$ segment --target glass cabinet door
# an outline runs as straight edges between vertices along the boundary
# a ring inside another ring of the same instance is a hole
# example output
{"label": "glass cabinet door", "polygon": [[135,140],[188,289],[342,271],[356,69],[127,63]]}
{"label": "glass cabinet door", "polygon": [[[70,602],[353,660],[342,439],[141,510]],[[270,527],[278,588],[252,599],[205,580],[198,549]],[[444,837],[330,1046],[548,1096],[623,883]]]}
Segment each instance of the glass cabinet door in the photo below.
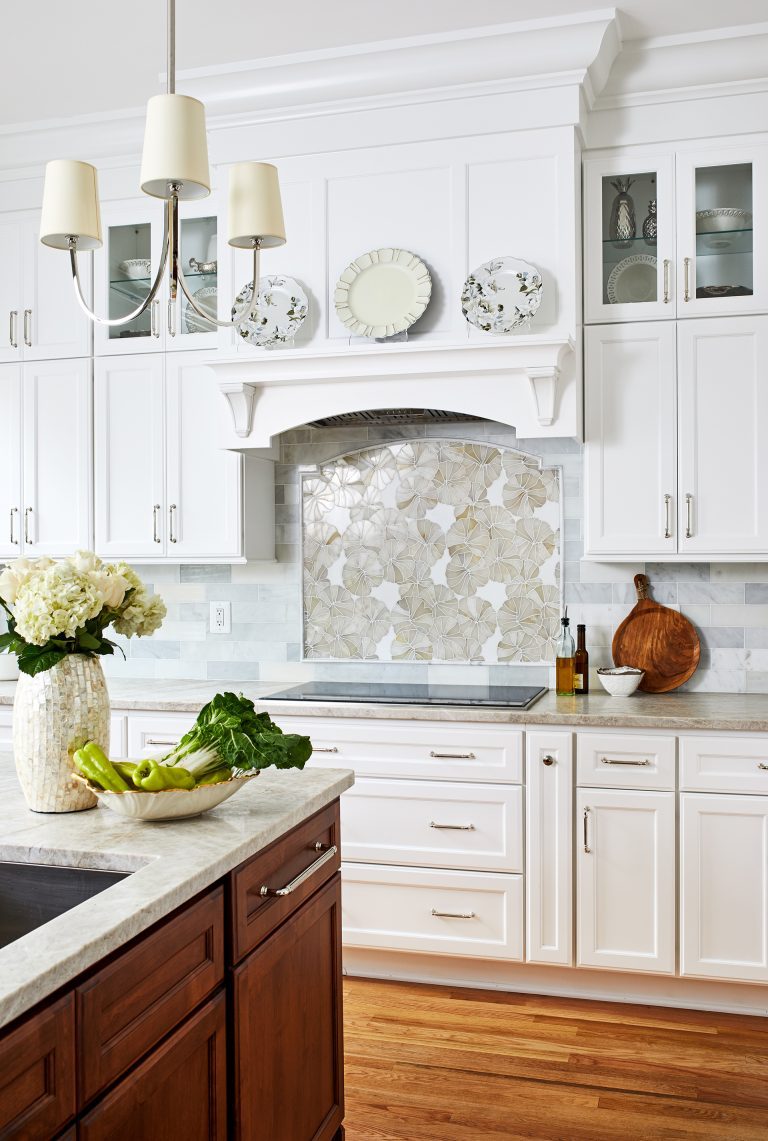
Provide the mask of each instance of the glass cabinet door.
{"label": "glass cabinet door", "polygon": [[[108,205],[103,209],[102,222],[103,247],[94,254],[94,288],[95,310],[99,316],[114,319],[127,315],[146,297],[158,266],[161,253],[163,228],[163,203],[158,200],[148,200]],[[96,354],[139,353],[164,349],[163,291],[142,315],[125,325],[112,326],[96,324],[94,328],[94,345]]]}
{"label": "glass cabinet door", "polygon": [[723,315],[764,310],[767,298],[766,273],[761,205],[765,198],[766,185],[765,176],[766,155],[763,148],[739,149],[695,156],[681,155],[678,160],[679,260],[678,289],[678,315],[683,316]]}
{"label": "glass cabinet door", "polygon": [[[206,212],[194,217],[195,204],[185,203],[181,206],[180,248],[182,267],[187,285],[199,306],[214,317],[218,316],[217,305],[218,270],[218,219],[211,207],[211,200],[207,199],[201,206]],[[198,315],[179,288],[176,312],[175,335],[166,337],[166,348],[178,350],[216,347],[218,339],[217,328],[213,323]]]}
{"label": "glass cabinet door", "polygon": [[586,222],[585,281],[587,322],[650,320],[674,316],[673,290],[674,212],[671,157],[644,159],[634,156],[628,160],[619,158],[587,160],[585,167]]}

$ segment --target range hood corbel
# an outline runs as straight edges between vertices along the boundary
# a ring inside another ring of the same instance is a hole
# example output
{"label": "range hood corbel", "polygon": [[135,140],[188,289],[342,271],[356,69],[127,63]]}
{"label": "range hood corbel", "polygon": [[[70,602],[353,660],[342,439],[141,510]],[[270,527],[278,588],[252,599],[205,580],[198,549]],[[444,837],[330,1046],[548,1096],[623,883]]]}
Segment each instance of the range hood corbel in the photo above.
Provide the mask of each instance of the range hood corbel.
{"label": "range hood corbel", "polygon": [[333,414],[385,407],[421,407],[463,412],[516,427],[521,436],[535,436],[544,428],[547,435],[578,435],[580,427],[574,409],[579,403],[573,399],[564,415],[560,408],[564,387],[576,384],[574,344],[571,338],[523,335],[495,339],[491,342],[452,345],[404,343],[385,346],[357,346],[309,355],[306,350],[255,352],[252,358],[216,359],[209,363],[232,412],[232,438],[223,444],[237,450],[268,447],[275,436],[291,428]]}

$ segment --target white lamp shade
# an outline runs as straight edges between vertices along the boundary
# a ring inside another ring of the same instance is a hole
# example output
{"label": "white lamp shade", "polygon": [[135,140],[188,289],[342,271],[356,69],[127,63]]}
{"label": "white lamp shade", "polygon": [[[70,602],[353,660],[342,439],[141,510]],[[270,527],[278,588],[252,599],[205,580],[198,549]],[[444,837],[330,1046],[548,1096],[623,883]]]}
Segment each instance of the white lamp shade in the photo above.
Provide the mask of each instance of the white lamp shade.
{"label": "white lamp shade", "polygon": [[102,247],[102,241],[96,169],[88,163],[72,160],[54,160],[47,163],[45,175],[40,230],[40,241],[47,246],[60,249],[68,249],[70,236],[76,236],[78,250],[92,250]]}
{"label": "white lamp shade", "polygon": [[200,101],[184,95],[166,94],[152,97],[148,100],[140,180],[142,190],[149,195],[165,199],[171,197],[170,184],[174,183],[180,186],[178,196],[180,200],[205,198],[210,192],[210,183],[204,106]]}
{"label": "white lamp shade", "polygon": [[286,240],[277,169],[272,164],[257,162],[245,162],[236,164],[230,168],[229,180],[228,243],[232,246],[242,248],[253,248],[253,239],[259,238],[262,249],[283,245]]}

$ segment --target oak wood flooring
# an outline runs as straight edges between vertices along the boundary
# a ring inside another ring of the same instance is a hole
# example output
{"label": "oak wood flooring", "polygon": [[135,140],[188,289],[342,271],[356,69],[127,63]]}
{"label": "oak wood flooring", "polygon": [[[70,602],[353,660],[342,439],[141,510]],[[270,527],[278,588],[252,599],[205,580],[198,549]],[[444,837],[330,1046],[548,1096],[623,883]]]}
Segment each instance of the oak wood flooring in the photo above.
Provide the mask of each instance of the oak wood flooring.
{"label": "oak wood flooring", "polygon": [[768,1141],[768,1020],[756,1017],[359,979],[345,979],[345,1017],[346,1141],[515,1141],[522,1138],[548,1141],[664,1141],[677,1138],[707,1138],[722,1141]]}

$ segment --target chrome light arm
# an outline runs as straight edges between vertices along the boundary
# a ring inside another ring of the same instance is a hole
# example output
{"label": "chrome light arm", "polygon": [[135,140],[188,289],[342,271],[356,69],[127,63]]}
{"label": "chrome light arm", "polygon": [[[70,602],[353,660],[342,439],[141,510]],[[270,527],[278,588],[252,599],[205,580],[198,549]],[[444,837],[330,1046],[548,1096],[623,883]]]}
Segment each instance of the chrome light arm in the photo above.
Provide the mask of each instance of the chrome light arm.
{"label": "chrome light arm", "polygon": [[237,326],[254,314],[258,293],[260,250],[260,239],[254,239],[253,254],[253,290],[251,298],[237,311],[231,320],[220,320],[202,308],[191,293],[183,272],[181,255],[179,256],[176,265],[179,284],[190,306],[197,315],[214,325],[223,328],[232,328]]}
{"label": "chrome light arm", "polygon": [[77,259],[77,237],[73,236],[69,237],[69,248],[71,269],[77,302],[91,321],[104,326],[113,327],[121,326],[129,323],[145,312],[151,304],[160,288],[168,259],[169,245],[168,221],[166,216],[162,246],[161,263],[154,281],[146,297],[135,309],[125,316],[113,319],[100,317],[91,310],[85,300],[79,275]]}

